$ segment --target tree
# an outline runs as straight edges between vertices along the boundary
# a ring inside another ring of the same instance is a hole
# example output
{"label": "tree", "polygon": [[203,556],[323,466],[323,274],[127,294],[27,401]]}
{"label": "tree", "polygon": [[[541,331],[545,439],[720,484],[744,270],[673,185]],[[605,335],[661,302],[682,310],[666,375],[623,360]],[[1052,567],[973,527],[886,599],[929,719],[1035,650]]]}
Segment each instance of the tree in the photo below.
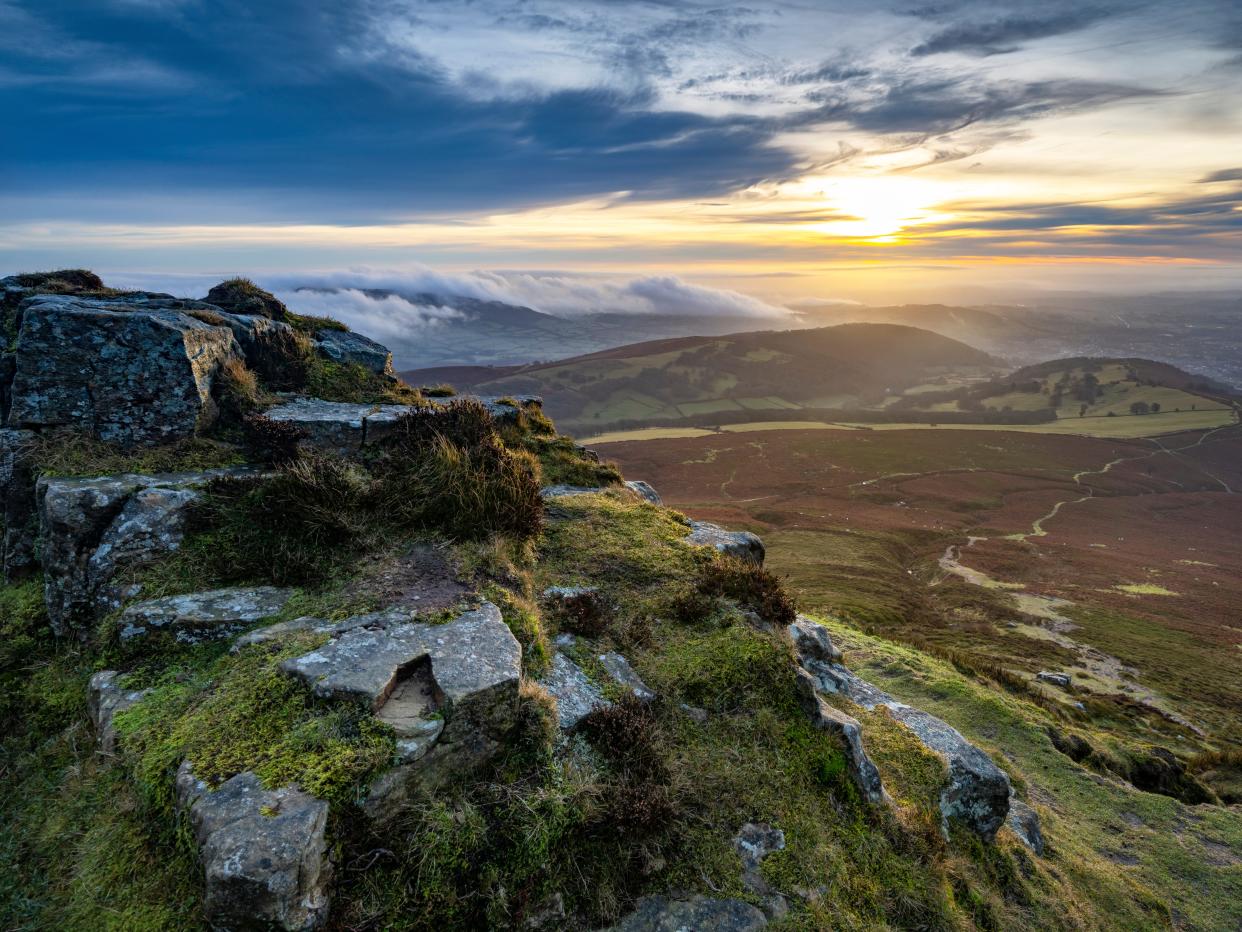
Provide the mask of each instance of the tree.
{"label": "tree", "polygon": [[1151,413],[1159,413],[1161,409],[1161,405],[1157,402],[1151,402],[1150,409]]}
{"label": "tree", "polygon": [[1130,404],[1130,412],[1134,415],[1146,415],[1151,411],[1150,406],[1145,402],[1137,401]]}

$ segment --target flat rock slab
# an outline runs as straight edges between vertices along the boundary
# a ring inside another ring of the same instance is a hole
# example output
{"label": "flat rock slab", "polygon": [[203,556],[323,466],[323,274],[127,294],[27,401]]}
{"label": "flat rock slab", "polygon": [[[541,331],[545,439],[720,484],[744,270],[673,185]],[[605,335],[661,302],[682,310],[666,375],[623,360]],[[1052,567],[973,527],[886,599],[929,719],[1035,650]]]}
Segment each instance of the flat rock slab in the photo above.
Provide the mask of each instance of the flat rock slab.
{"label": "flat rock slab", "polygon": [[9,391],[8,427],[70,427],[89,432],[103,440],[126,446],[163,443],[189,436],[212,417],[211,388],[223,362],[243,355],[230,327],[210,325],[185,314],[174,299],[171,304],[149,301],[138,305],[62,295],[40,295],[26,299],[21,305],[15,369]]}
{"label": "flat rock slab", "polygon": [[119,672],[110,670],[96,673],[91,678],[88,685],[88,711],[96,732],[98,748],[101,754],[112,756],[116,749],[116,734],[114,719],[117,714],[131,708],[143,699],[150,690],[129,690],[119,686]]}
{"label": "flat rock slab", "polygon": [[204,916],[209,924],[216,929],[250,929],[311,930],[323,924],[328,914],[332,864],[326,836],[328,804],[291,786],[267,791],[254,773],[245,772],[232,777],[213,791],[194,775],[189,761],[183,763],[176,776],[176,794],[179,811],[188,814],[205,874]]}
{"label": "flat rock slab", "polygon": [[762,567],[765,557],[765,548],[760,538],[751,532],[741,531],[728,531],[712,523],[691,520],[687,542],[694,545],[711,547],[722,553]]}
{"label": "flat rock slab", "polygon": [[767,919],[763,912],[748,903],[734,899],[714,899],[702,896],[677,901],[660,895],[640,898],[634,911],[615,926],[612,932],[719,932],[752,932],[766,926]]}
{"label": "flat rock slab", "polygon": [[598,656],[598,659],[603,668],[616,683],[630,691],[634,696],[644,702],[650,702],[656,698],[656,693],[646,685],[623,656],[615,652],[608,652]]}
{"label": "flat rock slab", "polygon": [[229,588],[166,597],[131,605],[124,610],[120,620],[120,638],[126,640],[161,630],[171,631],[180,643],[195,643],[202,640],[230,637],[243,628],[278,614],[293,595],[293,590],[271,587]]}
{"label": "flat rock slab", "polygon": [[949,778],[940,798],[940,808],[944,819],[957,818],[987,841],[992,841],[1009,814],[1011,789],[1009,778],[986,754],[944,721],[928,713],[905,704],[858,677],[840,664],[811,661],[803,666],[814,679],[816,688],[841,695],[869,710],[881,706],[887,708],[895,719],[904,725],[930,750],[942,758],[948,766]]}
{"label": "flat rock slab", "polygon": [[578,665],[561,653],[556,653],[553,658],[550,668],[540,682],[557,703],[558,724],[562,731],[571,731],[594,709],[611,705],[603,696],[599,689]]}
{"label": "flat rock slab", "polygon": [[137,594],[137,590],[113,584],[120,570],[144,566],[179,548],[183,539],[186,509],[200,497],[202,488],[215,478],[259,476],[257,470],[239,467],[198,472],[154,475],[124,474],[94,478],[41,478],[36,488],[45,581],[45,599],[52,628],[58,635],[85,633],[97,620]]}

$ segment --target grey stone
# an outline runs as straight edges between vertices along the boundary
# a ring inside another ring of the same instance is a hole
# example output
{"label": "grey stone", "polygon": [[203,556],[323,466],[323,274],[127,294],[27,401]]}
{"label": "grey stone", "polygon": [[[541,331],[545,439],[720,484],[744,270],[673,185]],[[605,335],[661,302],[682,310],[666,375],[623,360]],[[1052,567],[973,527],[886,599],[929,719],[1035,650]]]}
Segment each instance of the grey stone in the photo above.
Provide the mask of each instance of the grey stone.
{"label": "grey stone", "polygon": [[411,722],[405,723],[402,731],[396,741],[398,764],[409,764],[421,759],[432,747],[444,730],[444,719],[425,719],[419,722]]}
{"label": "grey stone", "polygon": [[777,918],[789,911],[785,898],[770,885],[761,873],[761,863],[768,855],[785,849],[785,837],[782,831],[766,824],[747,823],[742,826],[734,840],[734,846],[743,864],[742,882],[745,887],[760,897],[764,905],[764,912],[771,918]]}
{"label": "grey stone", "polygon": [[360,334],[336,329],[326,328],[315,331],[314,338],[315,347],[321,355],[334,362],[345,364],[358,364],[372,372],[382,375],[393,375],[392,354],[385,346]]}
{"label": "grey stone", "polygon": [[553,499],[591,494],[598,494],[608,491],[608,487],[592,487],[565,485],[555,485],[542,487],[540,493],[544,499]]}
{"label": "grey stone", "polygon": [[765,549],[761,539],[753,533],[744,531],[728,531],[712,523],[691,520],[690,525],[691,530],[686,540],[691,544],[701,546],[709,546],[726,555],[731,556],[762,566],[765,556]]}
{"label": "grey stone", "polygon": [[126,446],[163,443],[189,436],[215,416],[211,390],[216,373],[228,358],[241,358],[240,348],[228,326],[212,326],[156,301],[127,308],[113,302],[58,295],[41,295],[25,299],[20,308],[21,319],[7,424],[12,427],[69,427],[88,431],[103,440]]}
{"label": "grey stone", "polygon": [[817,692],[815,678],[804,669],[798,668],[797,673],[800,702],[816,728],[835,736],[842,742],[848,774],[864,799],[873,806],[887,802],[887,798],[878,769],[870,758],[863,743],[861,725],[856,719],[828,704]]}
{"label": "grey stone", "polygon": [[1006,824],[1019,840],[1040,858],[1044,855],[1045,847],[1039,816],[1032,807],[1011,794],[1009,802],[1009,811]]}
{"label": "grey stone", "polygon": [[322,401],[312,398],[298,398],[269,409],[264,413],[271,420],[292,425],[304,431],[309,444],[341,452],[355,452],[361,449],[364,443],[366,418],[371,414],[379,411],[378,405]]}
{"label": "grey stone", "polygon": [[229,588],[165,597],[128,606],[122,614],[120,636],[124,640],[144,635],[154,630],[168,630],[182,643],[194,643],[202,640],[229,637],[242,628],[278,614],[293,595],[293,590],[270,587]]}
{"label": "grey stone", "polygon": [[794,623],[788,626],[788,633],[800,658],[831,663],[840,662],[843,655],[833,642],[827,628],[804,615],[799,614]]}
{"label": "grey stone", "polygon": [[714,899],[702,896],[695,896],[689,899],[677,900],[662,896],[647,896],[639,900],[634,911],[615,926],[612,932],[710,932],[752,932],[765,926],[768,920],[759,909],[743,901],[734,899]]}
{"label": "grey stone", "polygon": [[262,369],[261,357],[265,350],[265,341],[277,333],[292,333],[292,328],[287,324],[262,315],[236,314],[217,309],[219,315],[231,330],[241,349],[248,364],[253,368]]}
{"label": "grey stone", "polygon": [[811,661],[805,667],[813,677],[817,688],[842,695],[867,709],[883,706],[930,750],[942,758],[948,766],[948,780],[940,798],[940,810],[945,821],[955,817],[985,840],[992,841],[1008,815],[1011,786],[1007,775],[982,751],[941,719],[902,703],[858,677],[841,665]]}
{"label": "grey stone", "polygon": [[607,652],[598,657],[601,664],[614,681],[623,687],[630,690],[635,697],[645,702],[650,702],[656,698],[656,694],[645,684],[623,656],[615,652]]}
{"label": "grey stone", "polygon": [[37,514],[35,504],[35,482],[29,459],[29,453],[37,436],[30,430],[0,429],[0,519],[3,523],[3,533],[0,537],[0,563],[5,580],[13,580],[35,569],[35,544],[37,537]]}
{"label": "grey stone", "polygon": [[110,670],[96,673],[91,678],[88,685],[88,711],[96,733],[99,752],[110,757],[116,752],[116,731],[114,721],[116,715],[134,706],[146,696],[149,690],[126,690],[118,684],[120,673]]}
{"label": "grey stone", "polygon": [[558,652],[553,658],[550,668],[540,682],[557,703],[558,724],[563,731],[571,731],[594,709],[611,705],[603,696],[599,689],[574,662]]}
{"label": "grey stone", "polygon": [[245,772],[232,777],[214,791],[194,776],[190,762],[185,761],[176,775],[176,793],[179,811],[187,813],[205,874],[204,914],[211,927],[224,930],[268,929],[307,930],[319,927],[328,917],[332,864],[326,836],[329,805],[293,786],[267,791],[254,773]]}
{"label": "grey stone", "polygon": [[1040,671],[1036,676],[1037,680],[1048,683],[1063,689],[1069,689],[1072,681],[1069,674],[1058,672]]}
{"label": "grey stone", "polygon": [[230,653],[236,653],[246,647],[272,643],[282,643],[290,636],[306,632],[321,634],[336,635],[355,628],[373,627],[410,620],[409,613],[391,610],[357,616],[337,622],[305,616],[256,629],[241,635],[235,639],[230,649]]}
{"label": "grey stone", "polygon": [[624,483],[627,488],[647,501],[654,505],[660,506],[663,504],[660,494],[648,483],[641,480],[629,480]]}
{"label": "grey stone", "polygon": [[[366,625],[348,627],[319,649],[282,663],[282,670],[303,680],[318,697],[362,701],[409,742],[400,752],[411,759],[381,775],[371,787],[363,810],[372,818],[382,820],[400,810],[419,789],[433,790],[452,778],[487,765],[516,721],[518,688],[521,676],[521,649],[495,605],[488,602],[444,625],[415,624],[378,613]],[[443,731],[433,737],[425,723],[433,714],[444,717]]]}
{"label": "grey stone", "polygon": [[706,723],[710,717],[709,713],[703,708],[691,706],[685,703],[681,703],[680,708],[693,720],[701,724]]}
{"label": "grey stone", "polygon": [[45,599],[53,631],[59,635],[81,632],[138,592],[113,583],[120,570],[144,566],[177,549],[183,540],[186,508],[200,496],[202,487],[215,478],[257,475],[253,469],[231,468],[192,473],[151,475],[125,474],[95,478],[43,478],[36,489],[45,580]]}

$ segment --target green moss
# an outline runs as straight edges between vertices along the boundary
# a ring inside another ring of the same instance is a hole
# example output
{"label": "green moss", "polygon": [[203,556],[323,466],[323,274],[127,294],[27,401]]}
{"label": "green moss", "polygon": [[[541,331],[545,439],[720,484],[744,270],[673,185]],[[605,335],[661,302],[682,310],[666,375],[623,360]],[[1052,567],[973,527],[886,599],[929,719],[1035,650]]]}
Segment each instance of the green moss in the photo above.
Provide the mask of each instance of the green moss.
{"label": "green moss", "polygon": [[339,363],[314,355],[307,361],[306,378],[303,390],[311,396],[329,401],[360,403],[419,405],[425,403],[421,393],[397,379],[376,373],[358,363]]}
{"label": "green moss", "polygon": [[344,323],[334,318],[323,316],[319,316],[287,312],[283,320],[297,330],[312,334],[325,330],[348,332],[350,328]]}
{"label": "green moss", "polygon": [[[346,705],[331,706],[315,701],[303,683],[279,670],[279,662],[312,649],[322,638],[306,636],[289,639],[278,651],[252,647],[236,655],[226,654],[200,668],[167,670],[151,685],[152,693],[141,703],[115,719],[124,752],[134,760],[133,769],[148,798],[160,809],[171,810],[172,776],[183,759],[190,760],[198,777],[214,784],[247,769],[256,773],[269,788],[298,783],[305,791],[339,805],[352,802],[367,776],[390,761],[395,748],[391,732],[362,707]],[[138,686],[137,677],[126,685]]]}

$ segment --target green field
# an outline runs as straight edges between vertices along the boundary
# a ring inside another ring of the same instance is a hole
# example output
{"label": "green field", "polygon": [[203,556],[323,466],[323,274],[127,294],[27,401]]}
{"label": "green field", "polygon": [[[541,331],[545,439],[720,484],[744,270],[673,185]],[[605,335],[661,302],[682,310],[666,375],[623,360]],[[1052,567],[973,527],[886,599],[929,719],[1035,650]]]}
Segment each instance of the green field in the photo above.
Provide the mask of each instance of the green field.
{"label": "green field", "polygon": [[[1223,427],[1238,422],[1234,411],[1223,406],[1208,410],[1186,411],[1162,411],[1157,414],[1070,418],[1042,424],[1023,425],[898,423],[831,423],[820,421],[765,421],[721,426],[720,430],[726,432],[749,432],[771,430],[951,430],[994,431],[1075,435],[1117,439],[1131,439],[1164,435],[1189,430]],[[708,435],[717,431],[689,427],[645,428],[604,433],[582,439],[583,443],[594,444],[650,439],[690,438]]]}

